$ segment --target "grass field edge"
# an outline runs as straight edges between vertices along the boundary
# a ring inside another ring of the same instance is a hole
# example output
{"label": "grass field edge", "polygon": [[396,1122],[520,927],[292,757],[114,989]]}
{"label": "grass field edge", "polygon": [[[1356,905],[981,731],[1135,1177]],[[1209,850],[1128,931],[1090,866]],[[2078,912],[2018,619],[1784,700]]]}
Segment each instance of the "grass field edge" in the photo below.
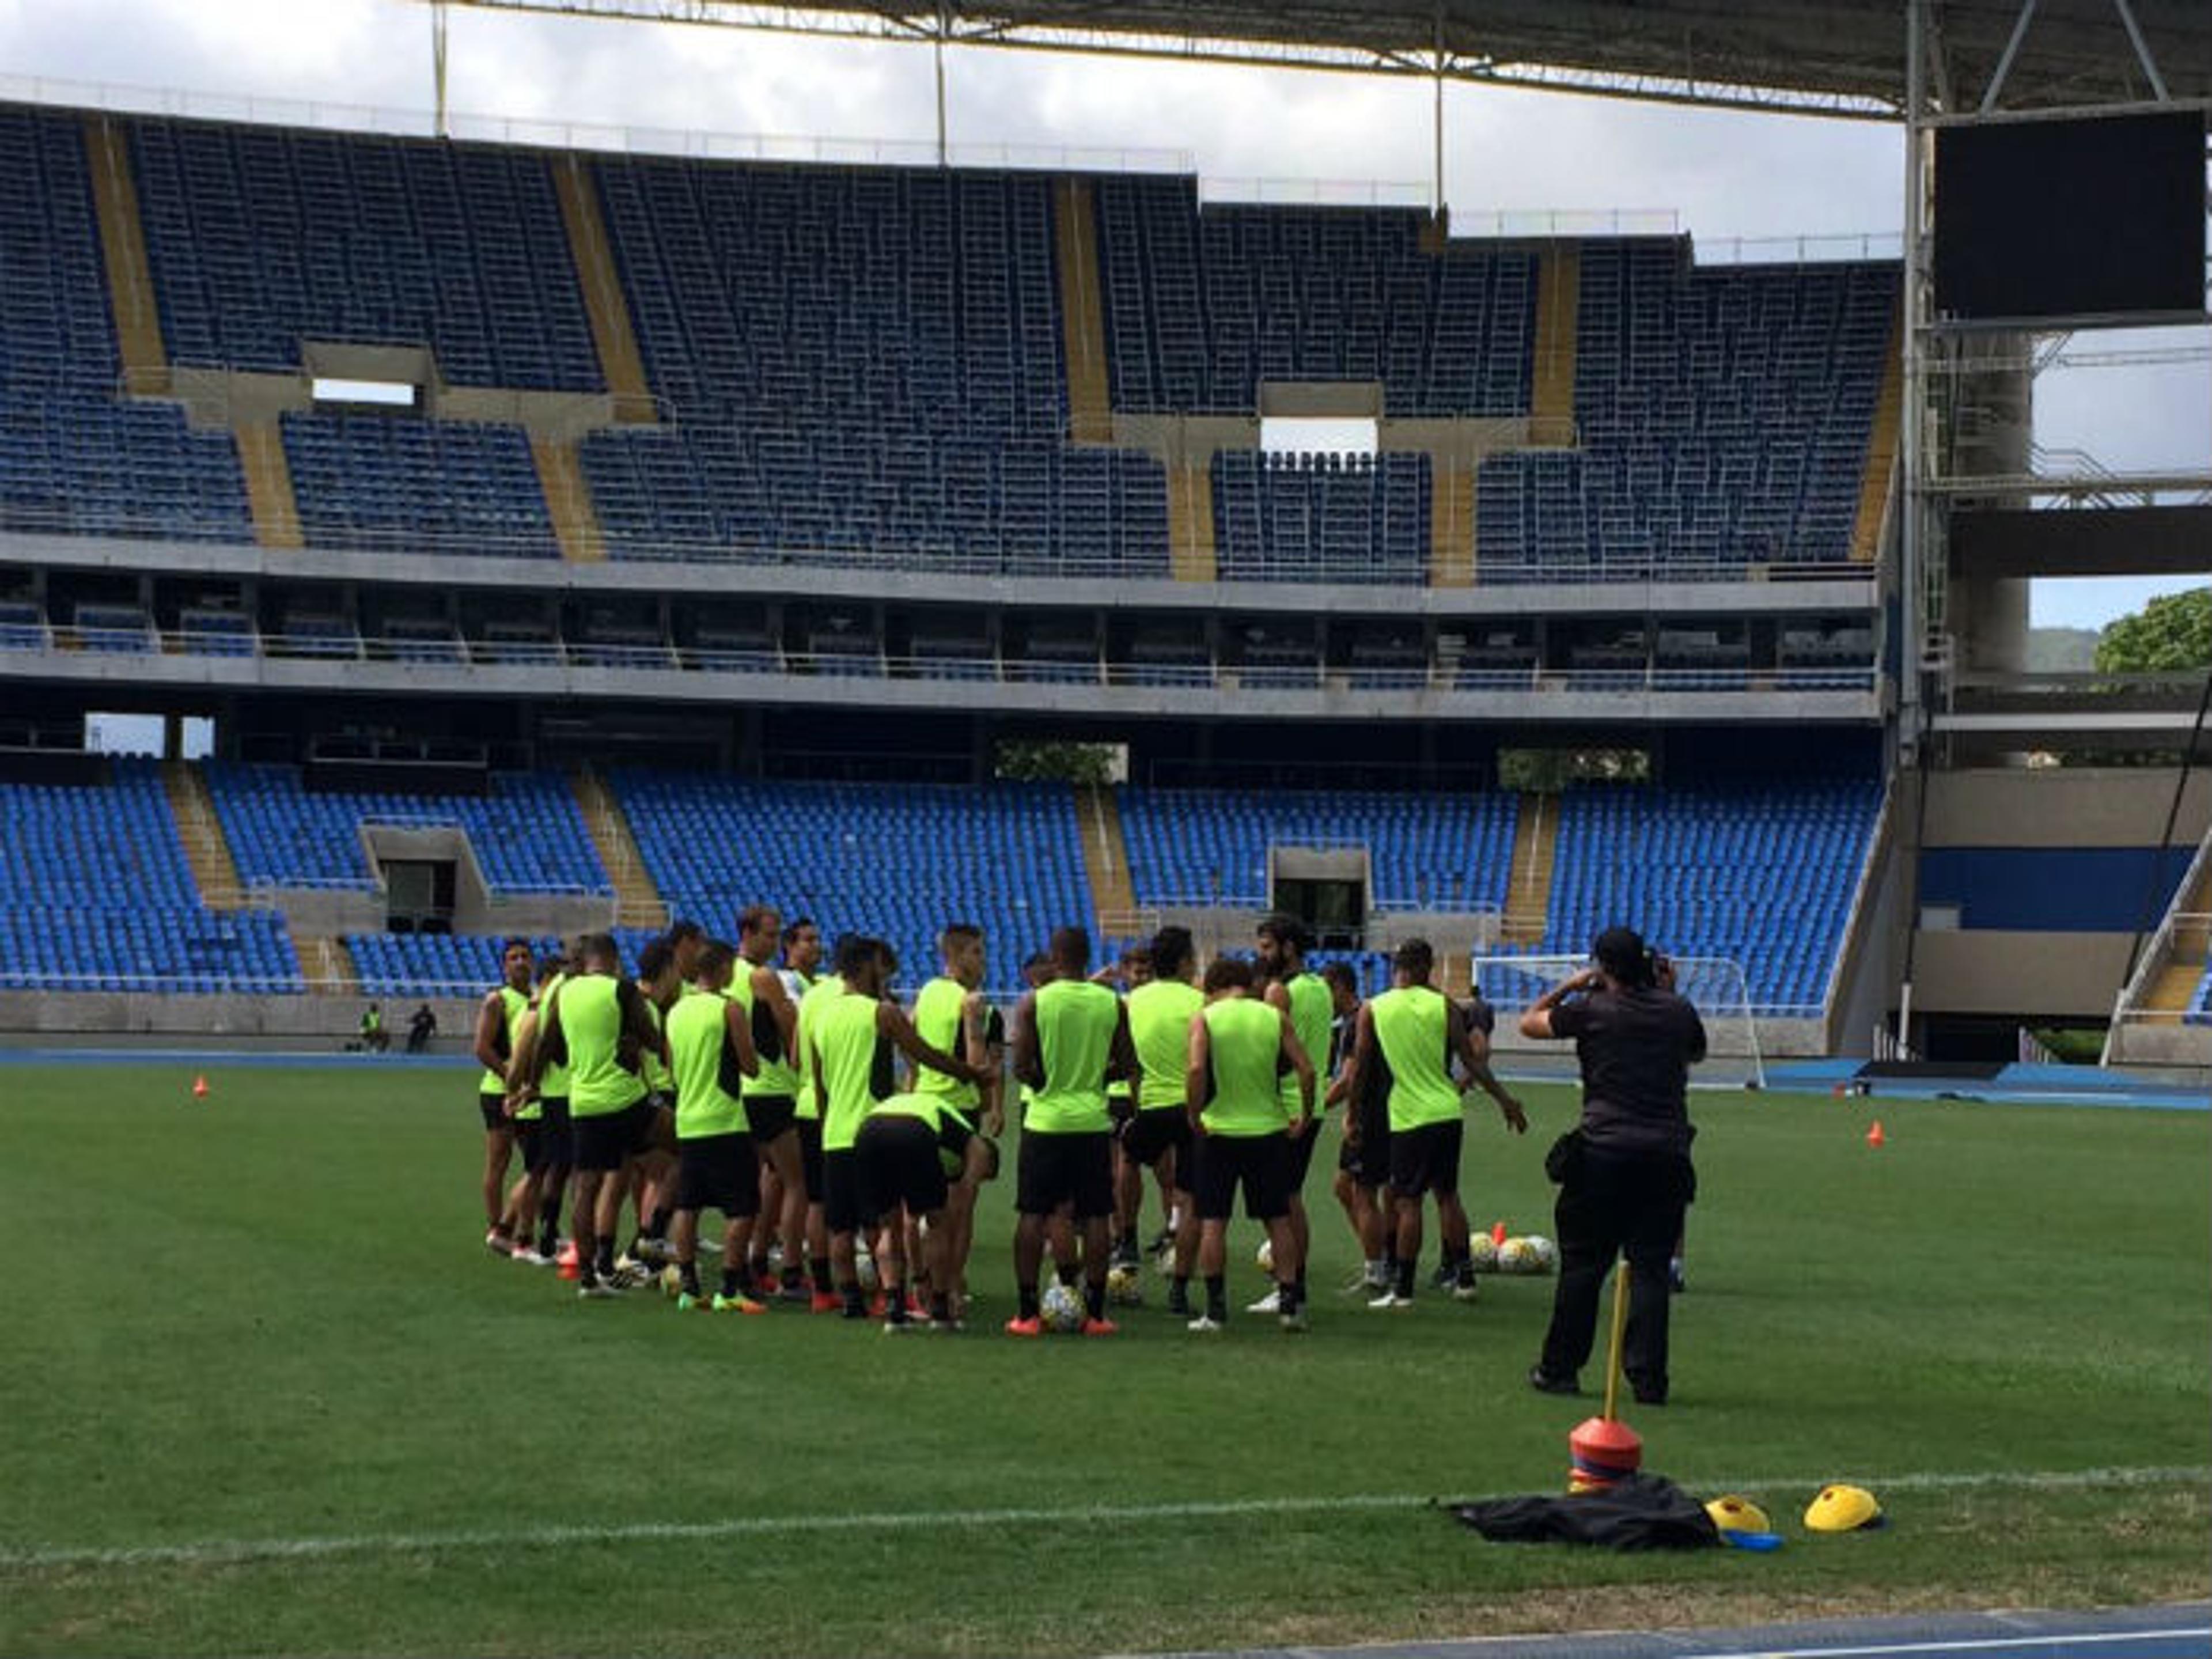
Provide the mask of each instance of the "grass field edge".
{"label": "grass field edge", "polygon": [[[1100,1504],[750,1516],[699,1522],[636,1522],[600,1526],[359,1534],[253,1540],[219,1540],[128,1547],[0,1549],[0,1573],[27,1574],[88,1568],[159,1565],[214,1566],[330,1557],[652,1544],[812,1534],[893,1532],[917,1528],[1105,1522],[1125,1525],[1340,1511],[1418,1510],[1508,1494],[1464,1494],[1452,1498],[1393,1493],[1251,1498],[1131,1504]],[[1860,1478],[1876,1491],[2066,1490],[2212,1485],[2212,1466],[2168,1466],[2068,1470],[1908,1471]],[[1834,1477],[1738,1475],[1697,1483],[1714,1490],[1816,1490]]]}

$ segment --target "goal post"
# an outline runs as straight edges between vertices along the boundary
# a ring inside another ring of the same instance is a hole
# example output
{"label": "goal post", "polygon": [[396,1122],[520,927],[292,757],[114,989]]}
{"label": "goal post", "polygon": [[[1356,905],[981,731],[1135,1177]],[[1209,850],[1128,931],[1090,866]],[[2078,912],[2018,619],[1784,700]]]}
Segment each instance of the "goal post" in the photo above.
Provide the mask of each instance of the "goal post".
{"label": "goal post", "polygon": [[[1747,979],[1740,961],[1726,957],[1675,957],[1676,990],[1697,1008],[1707,1033],[1708,1058],[1692,1071],[1692,1083],[1765,1089],[1766,1079]],[[1473,960],[1472,983],[1484,999],[1498,1011],[1501,1033],[1548,988],[1591,964],[1586,956],[1478,955]]]}

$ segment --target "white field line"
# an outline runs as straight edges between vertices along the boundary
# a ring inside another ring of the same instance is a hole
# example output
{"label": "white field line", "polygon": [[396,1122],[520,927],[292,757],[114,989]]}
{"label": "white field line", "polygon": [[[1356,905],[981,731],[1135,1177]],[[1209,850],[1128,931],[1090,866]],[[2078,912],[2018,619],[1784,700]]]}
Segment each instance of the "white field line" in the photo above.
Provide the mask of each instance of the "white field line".
{"label": "white field line", "polygon": [[2163,1629],[2084,1633],[2057,1632],[2014,1638],[1979,1637],[1940,1641],[1905,1642],[1863,1645],[1811,1647],[1753,1650],[1732,1650],[1707,1656],[1684,1656],[1684,1659],[1870,1659],[1876,1656],[1900,1656],[1960,1652],[1977,1655],[2027,1647],[2069,1654],[2093,1645],[2129,1645],[2157,1649],[2160,1655],[2171,1655],[2175,1650],[2165,1645],[2177,1640],[2212,1636],[2212,1626]]}
{"label": "white field line", "polygon": [[[0,1548],[0,1572],[141,1565],[212,1565],[355,1555],[393,1554],[478,1549],[514,1550],[825,1534],[892,1532],[961,1528],[1162,1522],[1364,1510],[1415,1510],[1446,1501],[1430,1496],[1355,1494],[1139,1504],[750,1516],[696,1522],[641,1522],[604,1526],[433,1531],[198,1541],[120,1547]],[[2055,1490],[2212,1484],[2212,1466],[2177,1466],[2056,1471],[1911,1472],[1860,1478],[1879,1493],[1885,1492],[2006,1489]],[[1698,1486],[1717,1491],[1818,1490],[1828,1479],[1795,1476],[1699,1480]]]}

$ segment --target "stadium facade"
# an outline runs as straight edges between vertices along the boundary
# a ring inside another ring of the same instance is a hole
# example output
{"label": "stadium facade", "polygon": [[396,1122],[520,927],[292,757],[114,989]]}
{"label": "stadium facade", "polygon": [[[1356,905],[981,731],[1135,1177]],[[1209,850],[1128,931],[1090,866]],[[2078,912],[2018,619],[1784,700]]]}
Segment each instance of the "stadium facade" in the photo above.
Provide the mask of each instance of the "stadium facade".
{"label": "stadium facade", "polygon": [[[1908,453],[1910,259],[1707,265],[1684,236],[1462,237],[1426,211],[1203,204],[1188,175],[734,163],[298,130],[90,109],[1,108],[0,672],[15,891],[0,1022],[16,1028],[328,1030],[360,1005],[489,981],[492,936],[727,913],[756,896],[890,932],[913,960],[955,912],[991,927],[995,984],[1053,921],[1077,915],[1114,939],[1175,915],[1229,947],[1268,902],[1320,902],[1348,950],[1427,930],[1456,957],[1579,951],[1595,926],[1627,915],[1683,953],[1735,958],[1774,1045],[1858,1053],[1898,1018],[1905,980],[1960,1042],[2027,1016],[2101,1018],[2124,980],[2155,1058],[2192,1054],[2207,800],[2163,768],[2057,777],[1976,763],[2063,745],[2190,745],[2179,687],[2036,687],[2018,679],[2022,576],[2128,549],[2186,560],[2191,527],[2087,512],[2068,538],[2006,520],[2038,492],[1963,491],[1916,564],[1904,521],[1940,492]],[[1993,467],[2024,444],[2027,376],[2014,336],[1978,343],[1940,418],[1975,417]],[[154,770],[82,753],[88,714],[211,718],[217,758]],[[1127,781],[1092,789],[995,781],[1004,743],[1098,741],[1127,750]],[[1508,789],[1504,753],[1645,757],[1644,781]],[[1308,416],[1371,422],[1371,453],[1273,453],[1261,423]]]}

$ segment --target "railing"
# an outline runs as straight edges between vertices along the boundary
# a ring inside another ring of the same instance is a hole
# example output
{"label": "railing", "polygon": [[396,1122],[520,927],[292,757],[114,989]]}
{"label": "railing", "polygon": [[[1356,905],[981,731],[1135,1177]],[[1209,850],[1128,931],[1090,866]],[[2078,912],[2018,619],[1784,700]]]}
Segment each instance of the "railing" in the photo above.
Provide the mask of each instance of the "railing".
{"label": "railing", "polygon": [[[605,671],[800,678],[861,684],[884,682],[1088,686],[1122,690],[1215,690],[1243,695],[1432,693],[1556,695],[1578,693],[1665,695],[1796,692],[1871,693],[1879,684],[1880,668],[1872,663],[1760,670],[1691,668],[1550,668],[1474,669],[1440,665],[1424,670],[1237,664],[1179,665],[1019,658],[871,655],[845,652],[737,652],[676,646],[621,647],[554,639],[538,641],[455,641],[450,652],[426,652],[422,642],[357,636],[263,635],[256,654],[195,650],[196,635],[149,630],[130,635],[139,646],[106,655],[191,659],[214,665],[272,661],[320,661],[389,665],[413,669]],[[57,625],[46,641],[11,642],[0,635],[0,665],[32,657],[82,657],[83,630]],[[391,816],[377,820],[401,828],[461,828],[455,817]]]}
{"label": "railing", "polygon": [[1170,149],[961,143],[941,151],[933,141],[714,133],[687,130],[449,112],[441,135],[434,112],[330,100],[310,100],[35,76],[0,76],[0,100],[404,137],[434,137],[544,149],[725,161],[815,161],[848,165],[962,166],[1080,172],[1192,173],[1196,166],[1191,151]]}
{"label": "railing", "polygon": [[1693,239],[1695,264],[1701,265],[1792,264],[1902,260],[1903,236],[1895,231],[1867,233],[1699,239]]}

